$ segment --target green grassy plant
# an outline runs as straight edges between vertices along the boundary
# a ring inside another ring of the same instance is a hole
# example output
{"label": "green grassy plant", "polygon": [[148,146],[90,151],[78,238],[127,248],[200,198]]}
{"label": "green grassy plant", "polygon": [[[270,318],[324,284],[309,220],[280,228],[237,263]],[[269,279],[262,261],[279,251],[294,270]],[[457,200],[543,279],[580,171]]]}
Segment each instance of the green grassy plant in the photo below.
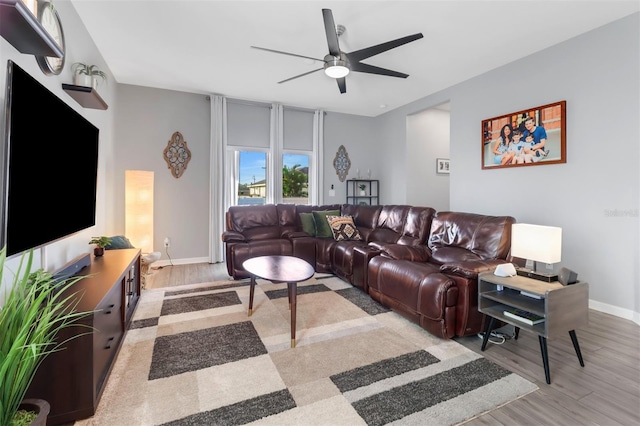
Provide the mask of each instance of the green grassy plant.
{"label": "green grassy plant", "polygon": [[90,240],[89,244],[96,244],[96,246],[100,248],[104,248],[105,247],[111,243],[111,238],[105,236],[102,236],[98,237],[94,237]]}
{"label": "green grassy plant", "polygon": [[[10,289],[5,294],[4,304],[0,309],[0,425],[10,425],[43,359],[52,352],[63,349],[68,340],[60,341],[56,337],[59,331],[70,326],[82,326],[76,321],[91,314],[91,312],[76,312],[79,299],[77,293],[67,294],[64,293],[84,276],[78,276],[56,281],[51,274],[40,269],[32,272],[33,250],[21,258]],[[1,283],[6,259],[6,248],[1,248],[0,253],[0,281]],[[74,337],[84,334],[77,333]]]}

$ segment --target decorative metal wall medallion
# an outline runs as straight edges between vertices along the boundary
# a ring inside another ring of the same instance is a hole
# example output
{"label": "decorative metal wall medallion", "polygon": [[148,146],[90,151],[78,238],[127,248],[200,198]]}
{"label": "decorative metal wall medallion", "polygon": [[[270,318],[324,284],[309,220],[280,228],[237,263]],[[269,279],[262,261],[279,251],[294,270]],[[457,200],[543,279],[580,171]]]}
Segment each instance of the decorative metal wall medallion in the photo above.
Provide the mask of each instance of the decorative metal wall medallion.
{"label": "decorative metal wall medallion", "polygon": [[351,164],[351,162],[344,146],[342,144],[339,148],[333,161],[333,164],[340,181],[343,182],[348,174]]}
{"label": "decorative metal wall medallion", "polygon": [[191,153],[187,146],[187,143],[180,132],[174,132],[166,147],[163,152],[164,158],[172,174],[176,178],[180,178],[186,169],[191,157]]}

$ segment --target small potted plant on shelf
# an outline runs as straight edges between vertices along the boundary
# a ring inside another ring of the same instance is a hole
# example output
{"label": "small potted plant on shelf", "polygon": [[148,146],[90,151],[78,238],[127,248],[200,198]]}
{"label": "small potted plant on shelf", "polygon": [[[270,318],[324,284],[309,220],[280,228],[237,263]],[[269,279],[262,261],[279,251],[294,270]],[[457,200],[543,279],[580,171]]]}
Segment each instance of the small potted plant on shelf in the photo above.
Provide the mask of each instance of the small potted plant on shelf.
{"label": "small potted plant on shelf", "polygon": [[[26,394],[35,376],[37,370],[47,355],[62,348],[70,340],[58,341],[57,336],[61,330],[71,326],[82,326],[76,322],[87,316],[91,312],[77,312],[78,299],[75,293],[68,295],[67,290],[85,276],[77,276],[57,281],[52,274],[39,269],[32,273],[33,250],[21,258],[12,282],[4,294],[4,304],[0,309],[0,388],[0,425],[45,425],[50,407],[47,401],[40,399],[25,399]],[[7,251],[3,247],[0,251],[0,282],[2,279]],[[74,338],[84,334],[79,332]]]}
{"label": "small potted plant on shelf", "polygon": [[98,237],[94,237],[90,240],[89,244],[95,244],[96,246],[94,249],[94,255],[97,256],[102,256],[104,253],[104,248],[110,244],[111,242],[111,238],[105,236],[102,236]]}
{"label": "small potted plant on shelf", "polygon": [[89,65],[82,63],[73,63],[72,67],[74,74],[74,84],[80,86],[90,87],[97,88],[98,83],[98,79],[102,79],[102,81],[106,81],[107,75],[96,66],[98,65]]}
{"label": "small potted plant on shelf", "polygon": [[359,184],[358,186],[360,190],[360,194],[361,196],[365,196],[366,194],[366,185],[364,184]]}

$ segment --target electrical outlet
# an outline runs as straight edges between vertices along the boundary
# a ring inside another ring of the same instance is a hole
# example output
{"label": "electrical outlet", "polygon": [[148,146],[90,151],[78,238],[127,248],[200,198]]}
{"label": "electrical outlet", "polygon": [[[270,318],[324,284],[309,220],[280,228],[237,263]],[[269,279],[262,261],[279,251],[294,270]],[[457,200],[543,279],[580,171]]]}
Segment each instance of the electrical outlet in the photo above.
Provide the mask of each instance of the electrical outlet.
{"label": "electrical outlet", "polygon": [[165,249],[166,247],[167,249],[170,245],[170,241],[169,237],[165,237],[164,242]]}

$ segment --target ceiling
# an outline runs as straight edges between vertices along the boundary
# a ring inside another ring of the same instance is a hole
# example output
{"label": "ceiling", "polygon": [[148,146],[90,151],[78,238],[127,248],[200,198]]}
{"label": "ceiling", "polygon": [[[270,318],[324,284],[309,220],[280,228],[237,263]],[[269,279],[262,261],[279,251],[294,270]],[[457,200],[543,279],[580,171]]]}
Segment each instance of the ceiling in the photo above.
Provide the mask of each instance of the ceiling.
{"label": "ceiling", "polygon": [[[376,116],[640,10],[640,1],[576,1],[566,0],[544,1],[519,0],[501,1],[228,1],[202,0],[198,1],[70,0],[118,83],[206,94],[219,94],[234,98],[279,103],[287,105],[368,116]],[[322,62],[252,49],[251,45],[322,59],[328,52],[322,14],[322,8],[331,8],[336,25],[344,25],[347,29],[339,38],[341,51],[350,52],[416,33],[422,33],[424,38],[367,59],[365,63],[409,74],[407,79],[353,72],[346,77],[346,94],[340,94],[337,83],[320,71],[280,84],[279,81],[322,67]]]}

